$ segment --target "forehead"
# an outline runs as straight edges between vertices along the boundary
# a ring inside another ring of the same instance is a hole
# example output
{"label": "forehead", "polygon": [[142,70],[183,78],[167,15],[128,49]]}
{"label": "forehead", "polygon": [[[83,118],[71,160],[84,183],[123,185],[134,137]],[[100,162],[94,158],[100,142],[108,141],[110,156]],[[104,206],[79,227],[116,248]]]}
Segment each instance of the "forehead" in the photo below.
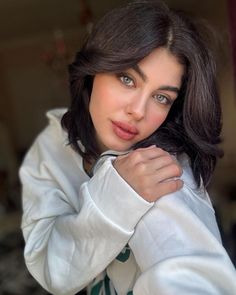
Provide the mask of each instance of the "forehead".
{"label": "forehead", "polygon": [[140,61],[137,66],[137,70],[144,81],[152,80],[158,79],[158,82],[166,84],[167,83],[171,85],[180,86],[185,69],[184,65],[180,62],[176,56],[171,53],[168,49],[164,48],[158,48],[154,50],[147,56]]}

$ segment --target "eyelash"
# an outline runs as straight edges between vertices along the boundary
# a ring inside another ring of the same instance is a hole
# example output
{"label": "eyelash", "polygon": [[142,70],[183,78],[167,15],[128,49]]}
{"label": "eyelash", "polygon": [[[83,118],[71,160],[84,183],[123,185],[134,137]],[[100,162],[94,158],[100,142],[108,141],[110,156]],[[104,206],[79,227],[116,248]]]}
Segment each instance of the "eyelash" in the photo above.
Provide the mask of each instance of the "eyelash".
{"label": "eyelash", "polygon": [[[121,83],[128,87],[134,87],[135,85],[134,79],[132,78],[128,75],[124,73],[121,73],[117,75],[118,79],[122,82]],[[132,83],[132,85],[129,85],[127,81],[125,83],[124,79],[125,79],[128,78],[130,83],[131,81]]]}
{"label": "eyelash", "polygon": [[[172,100],[168,97],[162,94],[156,94],[158,95],[153,95],[153,97],[156,101],[157,100],[158,103],[165,105],[171,105],[172,104]],[[163,102],[159,100],[159,97],[163,98],[167,101],[163,103]]]}
{"label": "eyelash", "polygon": [[[129,76],[128,74],[124,73],[121,73],[117,74],[118,79],[120,80],[122,84],[126,86],[131,88],[134,87],[135,87],[135,83],[134,79]],[[155,94],[157,95],[153,95],[153,97],[157,102],[158,103],[168,106],[171,106],[173,102],[168,96],[161,94]],[[165,98],[166,102],[164,102],[164,103],[160,101],[157,97],[161,97],[160,96],[163,98]],[[129,85],[126,80],[126,82],[123,80],[126,78],[128,78],[130,83],[131,81],[132,83],[132,85]]]}

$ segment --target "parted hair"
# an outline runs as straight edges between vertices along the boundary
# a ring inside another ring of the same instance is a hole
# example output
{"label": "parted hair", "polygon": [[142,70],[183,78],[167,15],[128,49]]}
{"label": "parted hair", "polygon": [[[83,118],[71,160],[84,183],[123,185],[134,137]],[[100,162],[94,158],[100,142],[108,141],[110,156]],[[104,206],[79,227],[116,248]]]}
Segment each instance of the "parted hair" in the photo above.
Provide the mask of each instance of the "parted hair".
{"label": "parted hair", "polygon": [[[202,180],[205,187],[209,182],[213,171],[215,167],[217,158],[221,156],[223,152],[219,149],[221,126],[221,109],[216,80],[216,69],[214,57],[208,46],[209,41],[199,28],[194,19],[181,12],[175,11],[166,6],[163,2],[159,1],[133,1],[127,5],[117,8],[107,13],[94,27],[81,48],[77,53],[73,62],[69,67],[70,90],[72,99],[70,107],[62,119],[62,126],[68,133],[69,144],[87,161],[98,158],[100,153],[96,140],[95,131],[89,111],[89,104],[94,76],[99,73],[118,73],[133,67],[156,48],[163,47],[169,50],[185,68],[185,72],[180,92],[163,124],[149,137],[136,144],[133,148],[144,147],[154,144],[171,153],[178,154],[186,153],[189,157],[194,176],[198,186]],[[85,148],[81,148],[80,141]]]}

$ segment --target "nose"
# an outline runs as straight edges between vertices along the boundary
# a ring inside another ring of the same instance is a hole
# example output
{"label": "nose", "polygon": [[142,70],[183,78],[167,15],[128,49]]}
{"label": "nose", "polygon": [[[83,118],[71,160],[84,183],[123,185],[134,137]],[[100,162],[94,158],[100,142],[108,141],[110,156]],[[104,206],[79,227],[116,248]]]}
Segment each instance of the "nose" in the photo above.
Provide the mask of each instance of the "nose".
{"label": "nose", "polygon": [[128,102],[127,107],[126,105],[126,110],[127,114],[131,116],[136,120],[138,121],[144,118],[146,110],[147,105],[147,100],[144,95],[139,95],[132,97]]}

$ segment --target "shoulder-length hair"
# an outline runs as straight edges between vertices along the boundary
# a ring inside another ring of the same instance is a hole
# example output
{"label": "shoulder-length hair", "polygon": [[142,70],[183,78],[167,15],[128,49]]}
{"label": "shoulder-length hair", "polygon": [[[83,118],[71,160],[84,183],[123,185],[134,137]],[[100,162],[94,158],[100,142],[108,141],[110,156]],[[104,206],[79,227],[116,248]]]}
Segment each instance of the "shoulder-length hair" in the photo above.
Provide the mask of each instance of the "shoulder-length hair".
{"label": "shoulder-length hair", "polygon": [[[98,73],[110,72],[115,73],[123,71],[136,65],[156,48],[163,47],[168,49],[185,67],[185,73],[180,93],[173,105],[165,121],[151,136],[136,144],[133,148],[143,147],[154,144],[171,153],[179,154],[186,153],[189,157],[196,182],[200,185],[201,179],[206,186],[215,167],[217,157],[221,156],[221,151],[218,146],[220,142],[221,122],[221,111],[216,81],[216,72],[214,60],[204,38],[192,19],[181,13],[171,10],[163,3],[159,1],[135,1],[123,7],[115,9],[104,16],[95,26],[81,49],[76,55],[74,62],[69,67],[70,87],[72,99],[71,106],[62,118],[62,127],[68,131],[69,144],[86,160],[98,157],[100,153],[96,139],[94,127],[89,112],[89,104],[94,76]],[[84,149],[80,146],[79,141],[83,144]]]}

